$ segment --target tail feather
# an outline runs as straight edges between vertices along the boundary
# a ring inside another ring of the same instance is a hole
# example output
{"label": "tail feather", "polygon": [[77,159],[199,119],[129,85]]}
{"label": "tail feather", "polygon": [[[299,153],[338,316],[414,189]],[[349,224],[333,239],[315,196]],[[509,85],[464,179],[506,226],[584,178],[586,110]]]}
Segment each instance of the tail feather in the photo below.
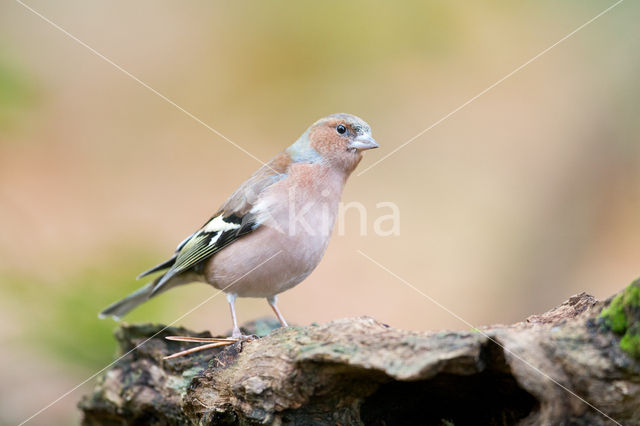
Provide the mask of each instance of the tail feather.
{"label": "tail feather", "polygon": [[[195,273],[182,273],[177,275],[173,275],[164,280],[163,279],[166,274],[159,276],[120,301],[114,303],[103,310],[98,316],[102,319],[108,317],[118,320],[127,313],[148,300],[174,287],[198,281],[204,281],[202,275]],[[164,285],[154,292],[154,288],[156,288],[161,280],[163,280]]]}
{"label": "tail feather", "polygon": [[127,313],[150,298],[154,287],[154,281],[152,281],[137,290],[123,299],[112,304],[106,308],[99,314],[99,318],[111,317],[116,320],[118,320]]}

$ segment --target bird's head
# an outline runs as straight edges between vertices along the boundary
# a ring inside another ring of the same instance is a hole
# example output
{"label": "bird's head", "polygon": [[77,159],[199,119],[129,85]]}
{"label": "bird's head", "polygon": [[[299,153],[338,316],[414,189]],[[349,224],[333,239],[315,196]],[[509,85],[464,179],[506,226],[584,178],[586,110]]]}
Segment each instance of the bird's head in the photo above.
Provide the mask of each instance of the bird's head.
{"label": "bird's head", "polygon": [[342,114],[333,114],[319,120],[310,126],[304,134],[291,146],[287,150],[293,161],[310,162],[325,162],[333,167],[337,167],[348,173],[352,172],[361,160],[363,151],[379,147],[378,143],[372,138],[370,126],[362,119],[353,115],[341,113]]}

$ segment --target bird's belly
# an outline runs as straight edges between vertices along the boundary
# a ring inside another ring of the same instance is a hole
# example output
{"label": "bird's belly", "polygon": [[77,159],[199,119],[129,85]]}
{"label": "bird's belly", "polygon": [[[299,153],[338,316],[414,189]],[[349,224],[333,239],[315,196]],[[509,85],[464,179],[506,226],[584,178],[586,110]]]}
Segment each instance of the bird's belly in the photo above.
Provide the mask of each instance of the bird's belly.
{"label": "bird's belly", "polygon": [[255,231],[231,244],[212,257],[205,265],[205,277],[207,282],[227,293],[235,293],[242,297],[270,297],[293,287],[306,278],[319,263],[327,247],[329,235],[320,235],[310,236],[306,234],[291,235],[268,226],[262,226]]}

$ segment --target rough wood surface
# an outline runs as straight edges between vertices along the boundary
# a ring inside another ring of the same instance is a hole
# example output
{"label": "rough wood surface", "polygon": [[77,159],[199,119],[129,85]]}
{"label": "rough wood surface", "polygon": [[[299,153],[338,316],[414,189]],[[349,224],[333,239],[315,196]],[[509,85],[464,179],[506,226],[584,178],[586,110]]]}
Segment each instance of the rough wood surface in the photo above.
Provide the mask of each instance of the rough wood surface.
{"label": "rough wood surface", "polygon": [[[600,302],[582,292],[553,310],[512,325],[499,325],[466,331],[416,332],[394,329],[368,317],[341,319],[326,324],[271,330],[274,326],[270,321],[248,324],[246,331],[266,336],[257,340],[172,360],[162,360],[166,355],[194,345],[167,341],[163,336],[179,334],[206,336],[181,329],[169,328],[127,355],[100,378],[91,393],[78,404],[84,413],[83,425],[160,424],[343,424],[392,425],[396,424],[471,425],[552,424],[599,425],[620,423],[626,425],[640,424],[640,362],[619,347],[621,334],[600,311],[612,301]],[[115,333],[124,354],[163,328],[159,325],[123,325]],[[625,329],[637,328],[639,306],[626,308]],[[567,388],[607,415],[610,419],[570,393]]]}

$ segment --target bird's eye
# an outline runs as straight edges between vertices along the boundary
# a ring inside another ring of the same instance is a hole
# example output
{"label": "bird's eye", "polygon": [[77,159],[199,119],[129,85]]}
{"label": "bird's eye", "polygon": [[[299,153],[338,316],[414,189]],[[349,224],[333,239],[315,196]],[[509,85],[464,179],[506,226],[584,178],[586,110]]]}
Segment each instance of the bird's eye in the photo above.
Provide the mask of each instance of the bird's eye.
{"label": "bird's eye", "polygon": [[336,129],[339,134],[344,134],[346,131],[347,130],[345,126],[341,124],[339,125],[338,125]]}

